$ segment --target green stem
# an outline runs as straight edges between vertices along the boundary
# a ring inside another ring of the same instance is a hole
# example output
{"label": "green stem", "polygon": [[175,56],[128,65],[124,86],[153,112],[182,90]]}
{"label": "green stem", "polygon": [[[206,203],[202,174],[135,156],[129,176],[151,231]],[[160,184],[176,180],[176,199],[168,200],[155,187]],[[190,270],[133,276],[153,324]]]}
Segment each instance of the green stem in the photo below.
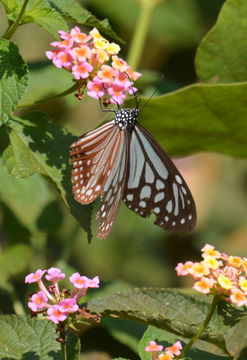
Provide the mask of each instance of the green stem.
{"label": "green stem", "polygon": [[182,358],[191,348],[195,342],[199,339],[207,327],[215,311],[217,306],[220,299],[220,296],[216,294],[214,297],[208,312],[206,317],[204,321],[201,325],[198,330],[187,345],[184,348],[178,358]]}
{"label": "green stem", "polygon": [[67,352],[66,343],[65,341],[60,343],[61,345],[62,360],[67,360]]}
{"label": "green stem", "polygon": [[21,10],[13,24],[9,26],[9,27],[5,33],[2,37],[8,40],[9,39],[10,39],[18,27],[25,10],[27,5],[29,1],[30,0],[24,0]]}
{"label": "green stem", "polygon": [[134,33],[130,47],[129,54],[127,61],[130,66],[134,69],[137,69],[139,66],[143,50],[144,45],[148,31],[148,29],[153,11],[158,4],[161,0],[139,0],[141,7],[139,17],[137,21],[135,34]]}
{"label": "green stem", "polygon": [[27,103],[23,103],[17,106],[17,108],[22,108],[34,106],[38,104],[44,103],[55,100],[59,98],[67,95],[77,90],[77,84],[75,84],[68,89],[58,94],[42,99],[32,102]]}

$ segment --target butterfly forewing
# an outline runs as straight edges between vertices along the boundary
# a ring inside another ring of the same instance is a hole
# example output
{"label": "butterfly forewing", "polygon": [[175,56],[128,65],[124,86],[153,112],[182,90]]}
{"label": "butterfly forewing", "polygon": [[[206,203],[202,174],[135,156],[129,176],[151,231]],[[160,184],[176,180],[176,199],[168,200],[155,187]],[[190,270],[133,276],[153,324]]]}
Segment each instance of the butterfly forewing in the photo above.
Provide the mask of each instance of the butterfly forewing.
{"label": "butterfly forewing", "polygon": [[119,132],[115,127],[113,122],[110,122],[97,129],[84,135],[76,142],[72,144],[70,152],[72,164],[72,176],[73,192],[76,200],[83,204],[87,204],[93,202],[99,195],[102,191],[105,183],[111,171],[111,169],[114,163],[116,154],[121,143],[121,139],[119,139]]}
{"label": "butterfly forewing", "polygon": [[156,216],[156,224],[167,230],[178,231],[178,232],[189,231],[194,228],[196,220],[196,211],[194,201],[189,189],[181,175],[171,160],[150,133],[140,125],[136,124],[132,131],[130,142],[130,147],[125,188],[123,198],[124,203],[133,211],[144,217],[150,216],[153,212]]}

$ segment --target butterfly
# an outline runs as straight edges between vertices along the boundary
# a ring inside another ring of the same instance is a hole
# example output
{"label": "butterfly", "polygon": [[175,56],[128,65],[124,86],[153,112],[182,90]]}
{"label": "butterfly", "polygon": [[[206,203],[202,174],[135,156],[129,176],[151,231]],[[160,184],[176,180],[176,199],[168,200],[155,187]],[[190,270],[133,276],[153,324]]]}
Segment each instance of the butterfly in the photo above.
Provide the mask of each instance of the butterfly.
{"label": "butterfly", "polygon": [[92,203],[99,195],[101,199],[101,206],[95,217],[99,220],[97,237],[102,239],[108,236],[111,231],[122,200],[132,211],[143,217],[147,217],[154,213],[156,217],[155,224],[168,231],[185,232],[193,230],[196,222],[196,210],[194,200],[186,183],[172,161],[151,134],[136,121],[141,111],[136,107],[131,108],[120,108],[116,111],[110,110],[115,113],[114,119],[104,124],[100,127],[83,135],[71,145],[70,152],[72,167],[72,186],[75,199],[82,204]]}

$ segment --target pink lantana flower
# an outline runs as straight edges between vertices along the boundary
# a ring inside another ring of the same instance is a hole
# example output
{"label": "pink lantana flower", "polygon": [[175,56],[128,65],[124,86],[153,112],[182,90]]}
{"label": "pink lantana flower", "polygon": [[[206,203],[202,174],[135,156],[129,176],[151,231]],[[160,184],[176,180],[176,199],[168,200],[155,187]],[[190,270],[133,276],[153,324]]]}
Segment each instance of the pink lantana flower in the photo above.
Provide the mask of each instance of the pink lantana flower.
{"label": "pink lantana flower", "polygon": [[79,289],[87,289],[89,287],[90,279],[85,276],[81,276],[78,272],[73,274],[70,277],[70,281],[74,286],[75,287]]}
{"label": "pink lantana flower", "polygon": [[238,306],[247,306],[247,300],[245,294],[240,289],[236,288],[233,288],[231,292],[230,299],[232,303],[237,305]]}
{"label": "pink lantana flower", "polygon": [[148,352],[158,352],[163,350],[163,346],[162,345],[158,345],[155,341],[150,341],[148,346],[145,347],[145,351]]}
{"label": "pink lantana flower", "polygon": [[62,273],[61,269],[53,267],[49,269],[47,271],[47,275],[45,277],[48,281],[59,282],[57,281],[64,279],[66,274]]}
{"label": "pink lantana flower", "polygon": [[113,104],[117,104],[121,105],[122,104],[124,99],[126,98],[126,93],[125,95],[123,87],[116,84],[112,84],[107,90],[108,93],[111,97],[110,102]]}
{"label": "pink lantana flower", "polygon": [[48,299],[44,292],[40,291],[37,293],[32,295],[29,302],[28,303],[28,307],[34,312],[38,312],[36,311],[45,307],[48,301]]}
{"label": "pink lantana flower", "polygon": [[75,78],[76,79],[78,80],[82,78],[86,78],[88,77],[90,72],[92,72],[93,68],[89,63],[85,61],[84,63],[78,65],[74,65],[72,68],[72,73]]}
{"label": "pink lantana flower", "polygon": [[105,91],[101,80],[99,80],[96,76],[92,81],[88,82],[87,87],[88,91],[88,95],[95,99],[98,99],[104,96],[105,95]]}
{"label": "pink lantana flower", "polygon": [[59,68],[71,69],[72,59],[72,57],[70,53],[66,50],[62,51],[60,51],[53,60],[54,65]]}
{"label": "pink lantana flower", "polygon": [[43,276],[46,271],[47,270],[43,270],[39,269],[34,273],[32,273],[26,276],[25,279],[25,283],[30,283],[28,284],[35,282],[37,282],[41,280]]}
{"label": "pink lantana flower", "polygon": [[176,355],[176,356],[180,355],[182,349],[182,345],[180,341],[177,341],[177,342],[172,345],[172,346],[165,348],[165,350],[166,352],[171,354],[172,355]]}
{"label": "pink lantana flower", "polygon": [[67,313],[74,312],[78,311],[79,307],[76,302],[77,301],[73,298],[66,298],[68,299],[61,300],[58,305],[59,305],[59,311],[63,313]]}
{"label": "pink lantana flower", "polygon": [[185,264],[181,263],[178,264],[175,269],[176,271],[178,276],[184,276],[189,274],[191,272],[189,272],[193,264],[193,262],[189,261],[188,260]]}
{"label": "pink lantana flower", "polygon": [[208,277],[202,277],[199,281],[195,282],[194,286],[193,284],[193,289],[194,289],[204,294],[209,294],[214,286],[216,282],[215,280],[207,278]]}
{"label": "pink lantana flower", "polygon": [[92,39],[92,37],[91,35],[87,35],[81,32],[80,28],[76,26],[77,27],[72,28],[70,33],[71,37],[72,40],[79,44],[84,44],[88,42],[88,41]]}
{"label": "pink lantana flower", "polygon": [[77,99],[81,99],[84,94],[83,88],[88,89],[87,94],[95,99],[101,98],[105,95],[107,101],[118,105],[122,104],[128,94],[133,95],[137,90],[133,85],[133,81],[139,78],[141,74],[132,70],[125,60],[121,59],[116,55],[120,50],[119,45],[110,42],[102,36],[96,28],[92,29],[88,35],[81,32],[79,27],[75,27],[68,33],[59,30],[61,40],[50,43],[56,49],[46,52],[47,57],[51,60],[56,67],[63,68],[72,73],[77,86],[78,91],[76,95]]}
{"label": "pink lantana flower", "polygon": [[73,48],[70,52],[70,56],[71,55],[73,59],[77,59],[78,61],[78,62],[82,63],[86,61],[86,60],[91,58],[92,54],[91,55],[91,51],[89,47],[85,45],[81,45],[83,46]]}
{"label": "pink lantana flower", "polygon": [[93,288],[98,288],[99,286],[99,277],[97,276],[92,279],[88,279],[88,287]]}
{"label": "pink lantana flower", "polygon": [[247,304],[247,288],[246,267],[247,263],[246,258],[242,258],[238,256],[227,255],[216,250],[214,246],[207,244],[202,248],[202,261],[193,263],[191,261],[184,264],[179,263],[176,268],[178,276],[191,275],[196,281],[193,286],[194,289],[202,293],[207,294],[220,295],[222,299],[240,306]]}
{"label": "pink lantana flower", "polygon": [[62,322],[67,318],[67,314],[63,312],[60,311],[60,308],[58,304],[56,304],[48,308],[47,313],[47,319],[51,321],[56,324],[60,323],[58,322]]}

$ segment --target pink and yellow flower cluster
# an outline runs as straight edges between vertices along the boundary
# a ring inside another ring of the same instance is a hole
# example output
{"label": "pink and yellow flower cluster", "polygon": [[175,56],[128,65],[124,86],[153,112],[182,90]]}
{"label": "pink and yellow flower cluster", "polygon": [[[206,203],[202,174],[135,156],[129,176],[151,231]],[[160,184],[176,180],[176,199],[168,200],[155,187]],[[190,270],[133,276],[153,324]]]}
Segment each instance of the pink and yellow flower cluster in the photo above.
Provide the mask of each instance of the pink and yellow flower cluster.
{"label": "pink and yellow flower cluster", "polygon": [[239,306],[247,306],[247,258],[243,258],[236,256],[229,256],[216,250],[215,247],[207,244],[201,249],[203,260],[200,262],[194,262],[188,261],[185,263],[179,263],[176,268],[177,274],[180,276],[184,276],[188,275],[192,276],[195,281],[193,288],[198,291],[205,294],[219,294],[228,301]]}
{"label": "pink and yellow flower cluster", "polygon": [[[152,354],[152,360],[171,360],[173,359],[181,354],[182,346],[180,341],[178,341],[171,346],[164,349],[162,345],[155,344],[157,343],[154,341],[150,341],[149,345],[147,347],[146,345],[145,351],[147,352],[151,352]],[[161,353],[158,355],[159,351]]]}
{"label": "pink and yellow flower cluster", "polygon": [[[75,273],[70,276],[70,282],[73,284],[74,288],[72,292],[67,289],[60,291],[58,283],[61,280],[65,278],[65,274],[58,268],[53,267],[47,270],[42,270],[40,269],[35,272],[30,274],[25,277],[25,283],[30,284],[36,282],[41,290],[36,293],[32,294],[29,299],[28,306],[34,314],[42,313],[47,319],[56,324],[64,321],[70,317],[70,321],[75,314],[81,314],[83,317],[84,311],[79,308],[78,300],[86,294],[88,288],[99,288],[99,279],[97,276],[92,279],[87,278],[86,276],[82,276],[78,273]],[[45,286],[42,279],[45,273],[46,273],[45,277],[47,281],[52,283],[48,288]],[[90,317],[88,312],[85,312],[88,319]]]}
{"label": "pink and yellow flower cluster", "polygon": [[133,95],[137,90],[133,85],[133,81],[137,80],[141,75],[140,73],[133,71],[127,62],[117,56],[120,49],[119,44],[111,43],[102,36],[96,28],[86,34],[80,31],[79,27],[73,27],[69,33],[63,31],[59,31],[61,41],[52,42],[50,45],[56,48],[54,50],[46,52],[46,56],[51,60],[56,67],[65,69],[71,72],[78,85],[78,89],[85,87],[87,88],[87,94],[95,99],[101,98],[108,95],[110,102],[114,104],[122,104],[128,93]]}

